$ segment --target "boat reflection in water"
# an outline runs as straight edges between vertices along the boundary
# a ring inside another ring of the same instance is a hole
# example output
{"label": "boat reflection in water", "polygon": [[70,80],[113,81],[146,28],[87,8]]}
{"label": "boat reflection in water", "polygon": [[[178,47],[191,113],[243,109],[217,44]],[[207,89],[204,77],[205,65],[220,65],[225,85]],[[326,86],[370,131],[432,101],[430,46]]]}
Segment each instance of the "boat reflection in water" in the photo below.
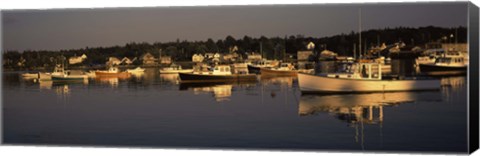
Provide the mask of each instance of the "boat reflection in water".
{"label": "boat reflection in water", "polygon": [[224,82],[220,83],[180,83],[180,87],[179,90],[192,90],[195,95],[203,94],[207,93],[211,93],[217,102],[228,101],[230,101],[230,97],[232,96],[232,91],[234,88],[237,89],[247,88],[247,87],[255,85],[255,82],[246,82],[238,83],[232,82]]}
{"label": "boat reflection in water", "polygon": [[268,76],[263,75],[262,74],[261,79],[262,84],[269,85],[269,84],[276,85],[286,85],[287,87],[291,87],[293,86],[293,82],[297,79],[297,76],[282,76],[284,77]]}
{"label": "boat reflection in water", "polygon": [[445,77],[441,78],[442,92],[443,95],[442,95],[445,99],[449,100],[451,99],[453,95],[460,96],[457,94],[463,94],[462,91],[463,90],[465,89],[467,81],[467,78],[464,76],[457,76],[455,77]]}
{"label": "boat reflection in water", "polygon": [[383,107],[390,106],[406,103],[411,103],[421,101],[441,101],[440,91],[425,91],[423,92],[396,92],[382,93],[360,94],[325,95],[302,95],[299,101],[298,112],[300,116],[310,115],[323,112],[335,114],[335,117],[349,123],[360,123],[375,124],[383,122]]}
{"label": "boat reflection in water", "polygon": [[120,79],[121,78],[115,77],[97,77],[96,76],[95,81],[100,83],[101,84],[106,84],[112,87],[117,87],[119,83]]}
{"label": "boat reflection in water", "polygon": [[179,84],[179,75],[177,74],[160,74],[160,82],[163,83],[175,84]]}
{"label": "boat reflection in water", "polygon": [[134,79],[138,81],[142,80],[143,76],[144,78],[145,73],[143,72],[132,72],[130,73]]}
{"label": "boat reflection in water", "polygon": [[363,151],[365,148],[365,141],[366,135],[365,129],[366,125],[378,126],[380,129],[379,134],[382,141],[383,139],[382,129],[384,120],[384,117],[389,114],[384,114],[384,108],[409,103],[415,103],[421,101],[441,101],[440,91],[424,91],[422,92],[395,92],[381,93],[359,94],[324,95],[302,95],[300,98],[298,108],[298,115],[303,116],[314,115],[320,113],[328,113],[337,119],[342,121],[347,122],[348,126],[355,129],[354,139],[353,140],[361,145]]}

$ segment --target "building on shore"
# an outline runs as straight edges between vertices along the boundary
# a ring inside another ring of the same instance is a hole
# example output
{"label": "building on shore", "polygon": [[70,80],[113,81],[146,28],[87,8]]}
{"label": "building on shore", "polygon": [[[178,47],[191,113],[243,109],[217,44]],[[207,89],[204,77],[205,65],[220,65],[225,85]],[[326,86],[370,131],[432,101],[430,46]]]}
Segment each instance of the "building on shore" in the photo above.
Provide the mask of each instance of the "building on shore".
{"label": "building on shore", "polygon": [[74,65],[72,64],[77,64],[81,63],[88,58],[87,57],[84,53],[83,55],[79,56],[73,56],[69,58],[69,64]]}
{"label": "building on shore", "polygon": [[106,65],[119,65],[123,62],[121,60],[115,57],[109,57],[107,63],[106,61]]}
{"label": "building on shore", "polygon": [[142,54],[141,59],[143,63],[143,65],[157,65],[157,60],[152,54],[148,53],[147,53],[143,55]]}
{"label": "building on shore", "polygon": [[196,63],[200,63],[204,61],[205,57],[203,55],[199,54],[194,54],[192,57],[192,62]]}
{"label": "building on shore", "polygon": [[172,62],[172,57],[170,56],[161,56],[160,59],[159,63],[162,64],[171,64]]}

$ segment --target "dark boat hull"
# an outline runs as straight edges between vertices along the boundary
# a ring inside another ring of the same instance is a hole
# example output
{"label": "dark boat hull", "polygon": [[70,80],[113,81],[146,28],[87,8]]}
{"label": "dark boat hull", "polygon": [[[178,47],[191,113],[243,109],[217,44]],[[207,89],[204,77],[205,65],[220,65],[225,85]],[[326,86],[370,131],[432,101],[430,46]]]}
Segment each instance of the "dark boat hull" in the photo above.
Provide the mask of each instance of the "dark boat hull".
{"label": "dark boat hull", "polygon": [[262,67],[261,72],[260,70],[262,76],[297,76],[297,74],[298,72],[293,70],[289,71],[275,70],[263,68]]}
{"label": "dark boat hull", "polygon": [[248,69],[249,73],[258,73],[256,74],[260,73],[260,69],[261,68],[250,65],[248,65]]}
{"label": "dark boat hull", "polygon": [[250,81],[256,81],[257,79],[256,75],[252,74],[245,74],[247,75],[242,74],[222,75],[206,75],[202,74],[184,73],[179,73],[180,81],[182,83],[195,83],[214,82],[231,82]]}
{"label": "dark boat hull", "polygon": [[438,66],[431,64],[420,64],[419,67],[421,72],[425,73],[429,75],[457,75],[466,74],[467,68],[466,66],[460,67],[452,67],[442,66]]}

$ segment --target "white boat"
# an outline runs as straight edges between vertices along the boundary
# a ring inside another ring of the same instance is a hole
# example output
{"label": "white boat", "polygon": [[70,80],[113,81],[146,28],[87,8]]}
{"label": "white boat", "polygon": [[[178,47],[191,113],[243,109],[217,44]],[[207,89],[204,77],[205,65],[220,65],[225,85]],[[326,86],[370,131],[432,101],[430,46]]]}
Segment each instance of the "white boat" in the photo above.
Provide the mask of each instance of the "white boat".
{"label": "white boat", "polygon": [[173,64],[169,67],[167,67],[160,69],[160,73],[163,74],[168,74],[185,73],[192,73],[193,71],[193,69],[181,69],[183,68],[179,65]]}
{"label": "white boat", "polygon": [[60,76],[64,74],[65,71],[62,65],[58,65],[54,68],[53,72],[49,73],[50,72],[39,72],[39,80],[42,81],[47,81],[52,80],[52,75],[56,75]]}
{"label": "white boat", "polygon": [[142,73],[146,70],[144,68],[138,67],[134,69],[127,69],[127,72],[130,73]]}
{"label": "white boat", "polygon": [[414,78],[396,79],[394,78],[386,79],[382,76],[381,67],[376,67],[377,70],[373,70],[373,66],[381,66],[381,64],[375,63],[358,63],[351,65],[347,73],[332,73],[320,75],[315,75],[299,73],[298,78],[299,86],[302,93],[345,93],[368,92],[383,92],[406,91],[436,90],[440,89],[441,84],[439,79],[422,79]]}
{"label": "white boat", "polygon": [[21,74],[22,77],[26,79],[30,79],[28,78],[32,79],[37,78],[39,77],[38,73],[25,73]]}
{"label": "white boat", "polygon": [[464,74],[466,73],[468,64],[466,61],[464,56],[456,55],[445,55],[445,56],[437,58],[436,59],[434,63],[423,63],[419,64],[420,71],[427,74],[432,75],[447,75]]}
{"label": "white boat", "polygon": [[51,80],[56,81],[60,81],[77,80],[84,80],[88,78],[88,76],[84,74],[72,74],[72,73],[68,71],[64,71],[63,73],[57,73],[51,74]]}

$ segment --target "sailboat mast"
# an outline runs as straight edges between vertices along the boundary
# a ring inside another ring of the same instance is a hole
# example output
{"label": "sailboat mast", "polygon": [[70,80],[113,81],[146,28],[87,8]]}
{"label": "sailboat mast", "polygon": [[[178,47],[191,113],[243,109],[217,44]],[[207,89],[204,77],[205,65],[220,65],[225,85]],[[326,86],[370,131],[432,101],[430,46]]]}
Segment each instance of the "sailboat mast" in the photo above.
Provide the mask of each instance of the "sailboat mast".
{"label": "sailboat mast", "polygon": [[264,57],[262,44],[262,41],[260,41],[260,52],[263,59]]}
{"label": "sailboat mast", "polygon": [[361,34],[362,28],[361,29],[362,24],[361,17],[362,16],[361,13],[361,8],[359,8],[359,53],[361,58],[362,54],[362,38]]}

